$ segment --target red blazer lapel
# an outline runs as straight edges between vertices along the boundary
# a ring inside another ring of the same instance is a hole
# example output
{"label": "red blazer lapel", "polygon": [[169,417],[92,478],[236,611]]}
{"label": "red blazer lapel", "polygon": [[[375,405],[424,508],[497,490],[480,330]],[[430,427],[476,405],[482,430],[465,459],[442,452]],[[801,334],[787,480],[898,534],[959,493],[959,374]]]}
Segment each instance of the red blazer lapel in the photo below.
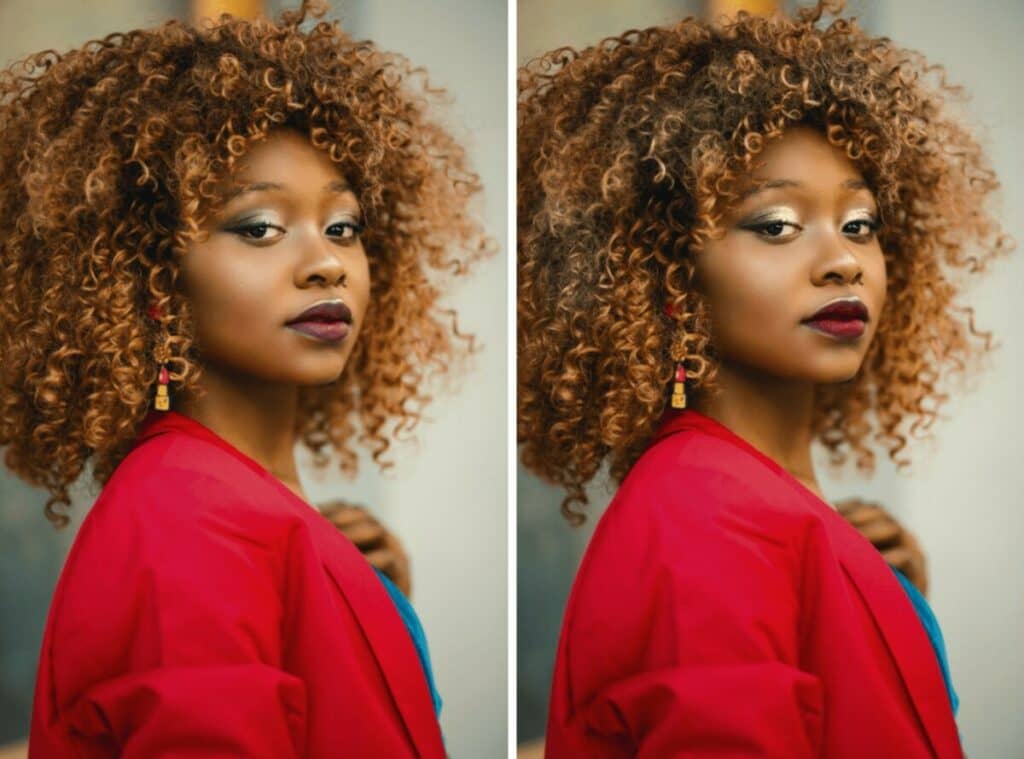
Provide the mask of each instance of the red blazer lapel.
{"label": "red blazer lapel", "polygon": [[809,508],[821,516],[839,560],[852,583],[870,611],[900,673],[914,708],[936,755],[943,757],[962,757],[959,737],[939,665],[926,633],[904,590],[879,552],[864,550],[866,540],[832,508],[776,462],[720,423],[689,408],[681,412],[670,411],[662,421],[655,435],[655,441],[688,428],[696,428],[730,442],[751,454],[784,480]]}
{"label": "red blazer lapel", "polygon": [[176,412],[154,412],[146,418],[135,444],[174,428],[207,440],[237,457],[281,493],[284,500],[307,523],[324,567],[349,605],[371,649],[411,740],[419,755],[426,757],[444,757],[446,752],[422,666],[409,634],[383,584],[358,549],[325,519],[257,462],[195,420]]}
{"label": "red blazer lapel", "polygon": [[934,751],[939,758],[962,756],[959,737],[940,667],[927,634],[905,592],[894,576],[892,570],[878,552],[865,552],[860,542],[865,539],[836,514],[836,519],[825,520],[831,540],[846,573],[869,609],[892,655]]}
{"label": "red blazer lapel", "polygon": [[[323,525],[312,531],[322,562],[340,592],[346,599],[372,650],[414,746],[420,755],[426,757],[445,757],[445,752],[439,726],[421,664],[409,634],[384,587],[360,552],[323,518],[312,512],[310,518],[322,520]],[[308,511],[313,512],[308,505],[300,504]]]}

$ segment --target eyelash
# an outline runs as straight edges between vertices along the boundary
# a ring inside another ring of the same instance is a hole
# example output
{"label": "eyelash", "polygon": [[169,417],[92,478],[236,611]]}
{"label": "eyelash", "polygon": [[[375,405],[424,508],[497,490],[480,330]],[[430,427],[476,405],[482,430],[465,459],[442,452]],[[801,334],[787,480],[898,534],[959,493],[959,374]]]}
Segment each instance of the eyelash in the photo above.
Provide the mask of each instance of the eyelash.
{"label": "eyelash", "polygon": [[[266,237],[266,230],[273,229],[283,233],[287,231],[278,225],[265,222],[256,222],[231,227],[228,231],[250,240],[257,241],[270,241]],[[365,226],[359,223],[347,222],[337,222],[328,226],[328,230],[337,227],[342,227],[352,231],[351,237],[336,237],[340,241],[347,244],[356,241],[362,234]],[[259,236],[249,235],[255,230],[262,230],[263,234]]]}
{"label": "eyelash", "polygon": [[344,243],[353,242],[360,238],[364,231],[364,225],[359,223],[346,221],[344,222],[337,222],[329,226],[328,230],[334,227],[342,227],[351,231],[352,233],[351,237],[345,238],[344,237],[340,238]]}
{"label": "eyelash", "polygon": [[[747,225],[742,228],[756,232],[769,239],[780,239],[780,235],[764,235],[765,231],[770,227],[778,226],[787,227],[793,227],[798,230],[803,229],[800,226],[787,221],[779,220],[771,220],[763,222]],[[861,236],[857,239],[864,241],[870,240],[876,236],[881,227],[881,223],[875,220],[863,219],[858,219],[849,221],[845,226],[852,224],[867,225],[870,234]]]}

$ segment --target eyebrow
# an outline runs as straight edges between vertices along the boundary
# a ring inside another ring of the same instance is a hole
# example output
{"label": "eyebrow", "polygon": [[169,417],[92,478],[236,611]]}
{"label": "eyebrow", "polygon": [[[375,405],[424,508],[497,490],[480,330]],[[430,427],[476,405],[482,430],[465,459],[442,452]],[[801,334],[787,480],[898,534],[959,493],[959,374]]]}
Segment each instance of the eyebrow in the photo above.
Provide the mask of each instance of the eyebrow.
{"label": "eyebrow", "polygon": [[[739,199],[742,201],[749,197],[765,190],[788,187],[794,187],[798,188],[803,187],[802,183],[798,181],[789,179],[776,179],[750,189],[741,194]],[[855,178],[850,178],[840,184],[840,188],[853,191],[853,190],[870,189],[867,184],[863,179]]]}
{"label": "eyebrow", "polygon": [[[277,191],[286,189],[282,184],[271,182],[256,182],[234,187],[228,193],[224,202],[229,202],[240,195],[249,193],[258,192]],[[341,194],[353,192],[352,188],[346,180],[334,180],[325,186],[325,190],[335,193]]]}

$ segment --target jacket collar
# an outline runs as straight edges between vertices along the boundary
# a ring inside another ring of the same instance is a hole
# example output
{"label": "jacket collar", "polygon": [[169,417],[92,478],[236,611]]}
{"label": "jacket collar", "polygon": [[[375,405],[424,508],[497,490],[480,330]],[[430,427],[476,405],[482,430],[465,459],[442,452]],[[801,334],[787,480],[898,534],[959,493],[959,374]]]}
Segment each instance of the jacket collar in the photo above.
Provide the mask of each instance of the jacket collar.
{"label": "jacket collar", "polygon": [[820,515],[842,566],[873,616],[907,689],[913,706],[936,755],[941,758],[962,756],[958,732],[940,668],[926,633],[907,595],[878,551],[864,549],[871,544],[831,507],[774,460],[717,421],[692,409],[681,411],[669,410],[659,424],[654,437],[655,442],[685,430],[698,430],[726,441],[745,451],[766,466],[794,490],[810,510]]}
{"label": "jacket collar", "polygon": [[150,411],[143,423],[134,445],[163,433],[180,432],[209,442],[234,456],[260,476],[270,487],[279,491],[285,503],[308,524],[313,541],[325,569],[348,604],[369,645],[412,742],[421,757],[445,757],[443,741],[424,673],[408,631],[386,589],[362,554],[341,532],[261,465],[200,422],[176,411]]}

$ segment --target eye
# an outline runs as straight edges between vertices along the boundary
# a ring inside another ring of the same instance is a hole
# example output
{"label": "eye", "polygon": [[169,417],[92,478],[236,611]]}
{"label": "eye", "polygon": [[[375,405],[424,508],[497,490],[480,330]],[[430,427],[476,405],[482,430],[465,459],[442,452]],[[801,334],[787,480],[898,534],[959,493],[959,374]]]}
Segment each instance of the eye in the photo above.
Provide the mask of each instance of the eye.
{"label": "eye", "polygon": [[[743,228],[752,231],[765,238],[774,241],[779,241],[791,239],[796,233],[802,229],[799,225],[788,221],[775,219],[762,222],[744,225]],[[792,227],[793,231],[787,234],[786,227]]]}
{"label": "eye", "polygon": [[260,242],[270,242],[275,240],[282,236],[285,232],[283,228],[268,222],[259,221],[254,223],[242,224],[229,228],[229,231],[245,239]]}
{"label": "eye", "polygon": [[325,232],[332,238],[344,244],[349,244],[356,241],[360,237],[364,230],[364,225],[353,221],[341,221],[330,225]]}
{"label": "eye", "polygon": [[877,233],[881,226],[879,222],[873,219],[854,219],[844,225],[843,228],[844,233],[849,234],[858,240],[865,241],[872,239]]}

